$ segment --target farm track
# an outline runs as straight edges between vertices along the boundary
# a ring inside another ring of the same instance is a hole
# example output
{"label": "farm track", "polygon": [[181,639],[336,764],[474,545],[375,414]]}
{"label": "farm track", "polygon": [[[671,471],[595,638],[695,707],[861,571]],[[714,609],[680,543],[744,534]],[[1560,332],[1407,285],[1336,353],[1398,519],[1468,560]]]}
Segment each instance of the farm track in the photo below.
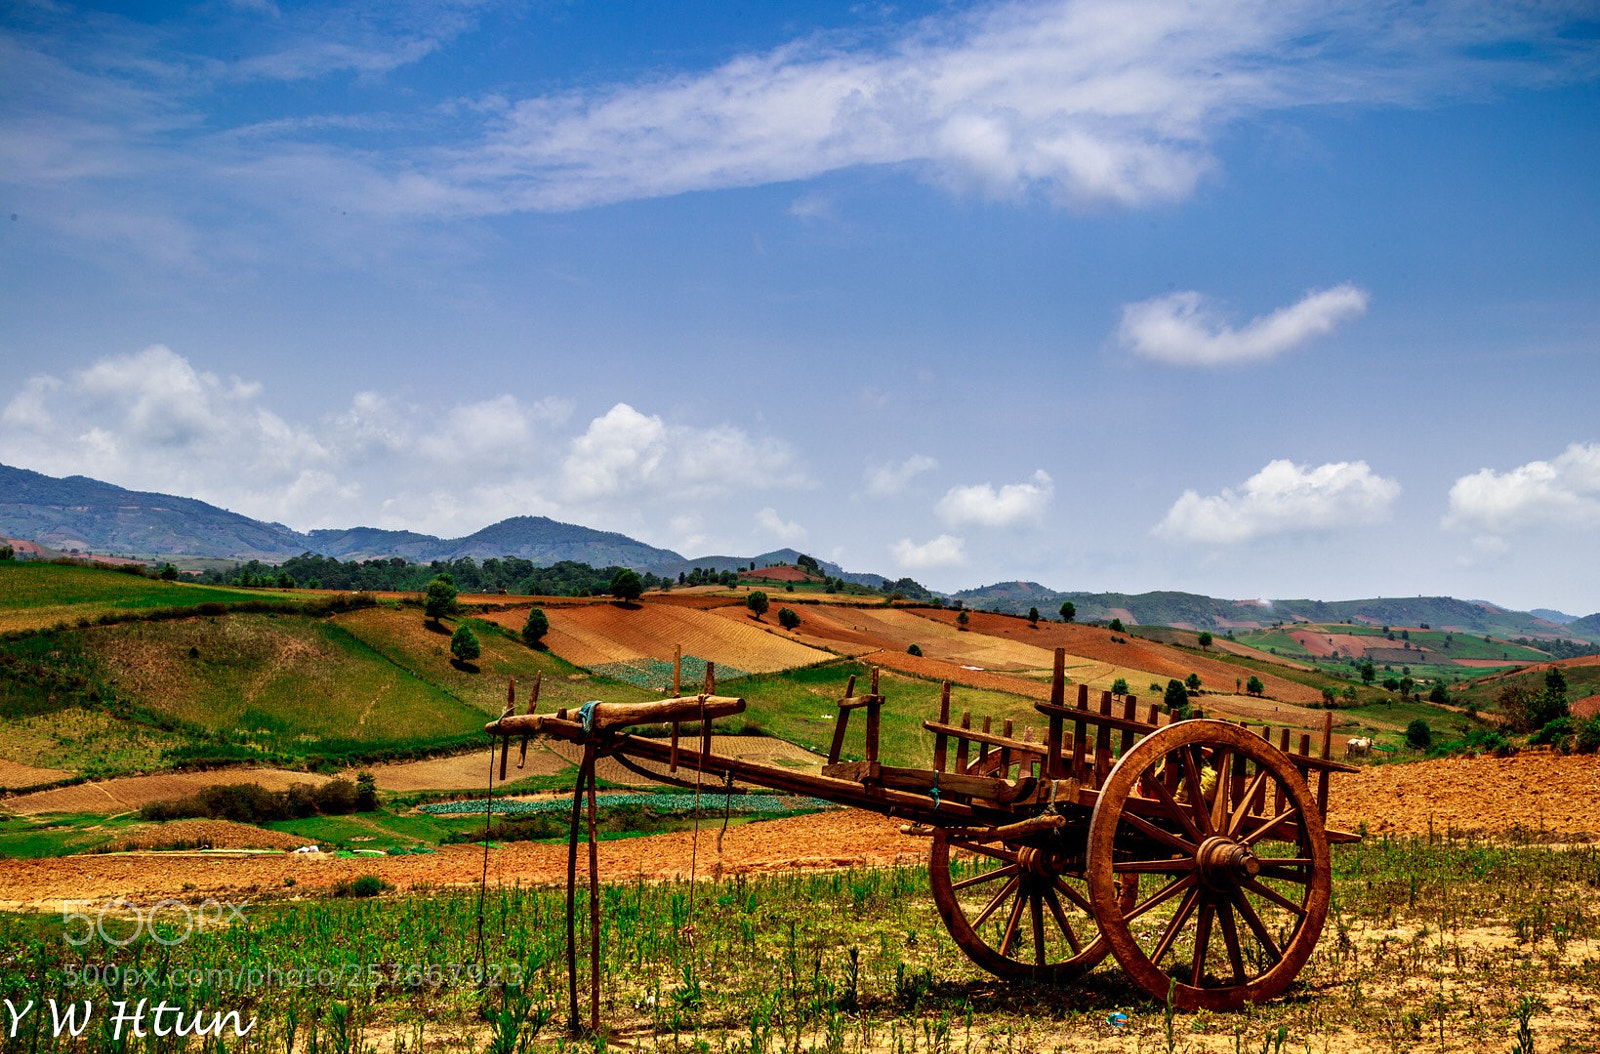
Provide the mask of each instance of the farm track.
{"label": "farm track", "polygon": [[[1600,832],[1600,772],[1592,758],[1531,751],[1509,758],[1453,759],[1371,767],[1333,780],[1329,824],[1352,831],[1365,823],[1371,836],[1433,833],[1440,836],[1476,831],[1490,838],[1512,841],[1533,830],[1568,842]],[[285,895],[284,878],[295,878],[295,894],[323,892],[334,883],[374,873],[404,891],[415,886],[463,885],[477,882],[484,862],[479,846],[449,846],[432,855],[340,859],[324,856],[277,854],[244,859],[105,855],[9,862],[0,872],[0,907],[57,908],[62,899],[125,896],[141,902],[168,895],[264,898]],[[730,827],[718,855],[715,824],[700,831],[697,867],[700,876],[780,872],[797,869],[921,863],[927,843],[898,834],[899,822],[849,809],[823,813]],[[691,831],[608,842],[601,848],[602,877],[609,880],[684,878],[689,874],[695,843]],[[565,879],[566,849],[562,844],[514,843],[489,853],[491,883],[553,883]]]}

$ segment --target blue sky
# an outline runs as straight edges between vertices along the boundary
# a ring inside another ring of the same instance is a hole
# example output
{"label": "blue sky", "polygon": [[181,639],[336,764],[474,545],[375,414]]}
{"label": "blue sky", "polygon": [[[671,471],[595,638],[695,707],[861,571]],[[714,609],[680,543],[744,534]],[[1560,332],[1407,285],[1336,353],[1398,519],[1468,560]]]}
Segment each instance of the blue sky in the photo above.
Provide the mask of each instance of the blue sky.
{"label": "blue sky", "polygon": [[1022,577],[1060,589],[1185,589],[1238,598],[1447,594],[1589,614],[1600,599],[1600,20],[1589,5],[1216,3],[608,4],[287,4],[215,1],[186,7],[4,3],[0,31],[0,462],[191,496],[302,529],[364,524],[460,535],[512,514],[540,514],[626,533],[688,554],[751,554],[784,545],[948,590]]}

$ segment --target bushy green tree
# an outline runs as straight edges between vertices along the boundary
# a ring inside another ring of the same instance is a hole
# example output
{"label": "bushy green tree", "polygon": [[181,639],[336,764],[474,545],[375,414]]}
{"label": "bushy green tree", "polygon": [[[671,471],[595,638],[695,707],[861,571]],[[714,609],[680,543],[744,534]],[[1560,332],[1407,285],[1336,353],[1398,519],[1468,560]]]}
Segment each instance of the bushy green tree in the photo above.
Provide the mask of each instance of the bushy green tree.
{"label": "bushy green tree", "polygon": [[1036,627],[1040,616],[1039,612],[1037,607],[1030,607],[1027,617],[1031,625]]}
{"label": "bushy green tree", "polygon": [[1369,660],[1362,664],[1360,671],[1360,675],[1364,684],[1372,684],[1376,678],[1376,668],[1372,662]]}
{"label": "bushy green tree", "polygon": [[457,608],[457,590],[453,578],[447,572],[434,577],[427,585],[424,598],[424,610],[426,618],[436,621],[455,612]]}
{"label": "bushy green tree", "polygon": [[914,642],[907,647],[907,654],[914,656],[921,657],[923,653],[919,645]]}
{"label": "bushy green tree", "polygon": [[1129,685],[1125,678],[1119,677],[1114,682],[1111,689],[1114,695],[1126,696],[1129,691]]}
{"label": "bushy green tree", "polygon": [[1264,684],[1259,676],[1252,674],[1246,684],[1246,690],[1248,694],[1255,696],[1261,696],[1264,692]]}
{"label": "bushy green tree", "polygon": [[771,604],[765,591],[754,590],[746,598],[745,604],[758,620],[762,618]]}
{"label": "bushy green tree", "polygon": [[624,602],[631,602],[638,599],[644,591],[643,581],[637,572],[628,568],[619,568],[613,576],[608,591],[611,595]]}
{"label": "bushy green tree", "polygon": [[1176,717],[1187,714],[1189,696],[1183,682],[1176,679],[1170,679],[1164,693],[1163,702],[1169,713]]}
{"label": "bushy green tree", "polygon": [[1208,631],[1203,631],[1199,633],[1197,640],[1199,645],[1203,649],[1209,649],[1214,640],[1213,635]]}
{"label": "bushy green tree", "polygon": [[1124,625],[1119,617],[1113,617],[1110,622],[1109,627],[1112,632],[1119,633],[1125,632]]}
{"label": "bushy green tree", "polygon": [[1075,619],[1076,611],[1075,604],[1069,600],[1061,604],[1059,611],[1061,618],[1064,623],[1072,623]]}
{"label": "bushy green tree", "polygon": [[1428,701],[1438,705],[1447,705],[1449,702],[1449,697],[1448,690],[1442,681],[1435,681],[1428,695]]}
{"label": "bushy green tree", "polygon": [[477,637],[469,625],[464,622],[457,627],[451,638],[450,646],[453,657],[462,662],[469,662],[478,658],[481,653],[481,647]]}
{"label": "bushy green tree", "polygon": [[1201,680],[1197,673],[1191,672],[1185,680],[1185,685],[1188,691],[1193,692],[1199,692],[1201,685]]}
{"label": "bushy green tree", "polygon": [[1405,731],[1406,740],[1408,745],[1415,749],[1424,750],[1428,748],[1432,742],[1431,728],[1425,720],[1418,718],[1410,722]]}
{"label": "bushy green tree", "polygon": [[959,630],[966,630],[970,622],[970,617],[966,610],[962,610],[957,613],[956,622]]}
{"label": "bushy green tree", "polygon": [[374,775],[368,771],[361,771],[356,776],[355,811],[370,812],[377,810],[377,789]]}
{"label": "bushy green tree", "polygon": [[173,581],[178,578],[179,572],[173,564],[169,562],[161,567],[158,576],[162,581]]}
{"label": "bushy green tree", "polygon": [[528,647],[538,647],[549,629],[549,619],[540,607],[532,607],[529,612],[528,617],[521,631],[522,640]]}
{"label": "bushy green tree", "polygon": [[786,607],[781,607],[778,612],[777,618],[781,627],[787,630],[792,630],[798,627],[802,621],[800,617],[793,609]]}

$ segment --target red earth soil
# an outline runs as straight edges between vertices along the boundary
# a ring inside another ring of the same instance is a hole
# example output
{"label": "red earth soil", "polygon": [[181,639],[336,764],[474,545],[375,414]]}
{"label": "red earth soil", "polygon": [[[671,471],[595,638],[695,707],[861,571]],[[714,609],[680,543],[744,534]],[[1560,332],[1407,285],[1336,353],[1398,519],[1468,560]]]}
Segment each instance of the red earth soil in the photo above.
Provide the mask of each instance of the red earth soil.
{"label": "red earth soil", "polygon": [[[1600,768],[1594,757],[1526,751],[1510,758],[1480,757],[1373,766],[1333,777],[1328,823],[1353,832],[1364,823],[1370,835],[1475,832],[1504,839],[1529,830],[1570,841],[1600,833]],[[431,855],[340,859],[320,854],[270,854],[241,859],[194,855],[152,856],[101,855],[9,862],[0,872],[0,907],[54,907],[64,898],[127,897],[141,903],[170,894],[258,899],[289,894],[283,879],[295,878],[294,894],[318,894],[334,883],[374,873],[404,891],[414,886],[477,883],[483,866],[482,848],[450,845]],[[601,847],[601,873],[604,880],[688,878],[692,865],[699,876],[780,872],[797,869],[887,865],[922,861],[927,842],[899,834],[899,822],[854,810],[832,811],[729,828],[719,855],[714,829],[701,830],[697,852],[692,831],[608,842]],[[554,883],[565,879],[566,846],[515,842],[489,854],[490,882]]]}

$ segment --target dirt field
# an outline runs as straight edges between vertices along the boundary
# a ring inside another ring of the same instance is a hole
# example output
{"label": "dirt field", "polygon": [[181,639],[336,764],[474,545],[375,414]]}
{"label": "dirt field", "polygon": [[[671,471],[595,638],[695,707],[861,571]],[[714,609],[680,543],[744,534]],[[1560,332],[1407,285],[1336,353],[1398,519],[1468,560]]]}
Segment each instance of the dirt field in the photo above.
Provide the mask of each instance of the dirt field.
{"label": "dirt field", "polygon": [[[1474,830],[1492,837],[1515,837],[1519,830],[1544,831],[1547,836],[1576,837],[1600,833],[1600,768],[1591,757],[1525,752],[1511,758],[1456,759],[1371,767],[1334,778],[1329,825],[1353,831],[1365,822],[1370,835],[1427,833],[1430,817],[1436,834]],[[236,859],[104,855],[10,862],[0,872],[0,907],[51,907],[65,897],[91,898],[121,896],[142,900],[180,892],[186,882],[195,887],[184,895],[284,895],[284,878],[296,878],[295,892],[314,893],[338,881],[375,873],[402,890],[415,886],[476,883],[483,864],[481,847],[449,846],[432,855],[341,860],[321,855],[285,854]],[[713,832],[701,831],[697,873],[756,873],[815,867],[888,864],[921,860],[926,843],[898,834],[899,822],[852,810],[834,811],[729,828],[719,859]],[[679,877],[690,873],[693,834],[675,833],[606,843],[601,852],[602,874],[609,879]],[[556,882],[565,876],[565,846],[515,843],[490,853],[490,882]],[[1492,807],[1486,807],[1485,788],[1493,788]]]}
{"label": "dirt field", "polygon": [[319,785],[330,777],[310,773],[278,769],[254,768],[142,776],[86,783],[18,796],[4,800],[4,808],[25,815],[53,812],[113,814],[132,811],[153,802],[187,797],[208,786],[219,783],[257,783],[269,790],[280,791],[295,783]]}
{"label": "dirt field", "polygon": [[[1200,676],[1204,687],[1213,691],[1225,690],[1248,671],[1206,656],[1133,637],[1114,642],[1110,631],[1101,627],[1042,621],[1035,628],[1023,619],[969,611],[970,625],[967,631],[1019,640],[1050,651],[1061,646],[1070,654],[1142,674],[1140,679],[1128,676],[1133,691],[1147,690],[1151,680],[1183,679],[1192,671]],[[1268,673],[1261,673],[1266,695],[1273,699],[1303,705],[1321,701],[1320,691]],[[925,610],[923,616],[954,626],[956,612]],[[1074,675],[1075,681],[1088,679]]]}
{"label": "dirt field", "polygon": [[69,778],[75,774],[67,770],[36,767],[0,759],[0,790],[33,786]]}
{"label": "dirt field", "polygon": [[128,838],[112,846],[112,851],[127,851],[200,848],[225,849],[264,849],[291,850],[306,844],[305,838],[283,832],[268,830],[250,825],[221,820],[190,819],[150,825],[146,828],[136,828]]}
{"label": "dirt field", "polygon": [[585,667],[643,657],[670,659],[675,645],[681,645],[685,653],[749,672],[770,672],[818,663],[833,655],[769,632],[741,611],[731,618],[717,612],[682,606],[644,603],[627,607],[611,604],[547,611],[551,626],[544,642],[550,650],[569,662]]}
{"label": "dirt field", "polygon": [[[465,754],[415,761],[375,765],[369,767],[380,790],[404,793],[425,790],[466,790],[483,788],[488,778],[491,751],[484,750]],[[559,772],[568,763],[541,743],[530,742],[524,767],[518,770],[519,746],[514,741],[508,771],[508,779]]]}

